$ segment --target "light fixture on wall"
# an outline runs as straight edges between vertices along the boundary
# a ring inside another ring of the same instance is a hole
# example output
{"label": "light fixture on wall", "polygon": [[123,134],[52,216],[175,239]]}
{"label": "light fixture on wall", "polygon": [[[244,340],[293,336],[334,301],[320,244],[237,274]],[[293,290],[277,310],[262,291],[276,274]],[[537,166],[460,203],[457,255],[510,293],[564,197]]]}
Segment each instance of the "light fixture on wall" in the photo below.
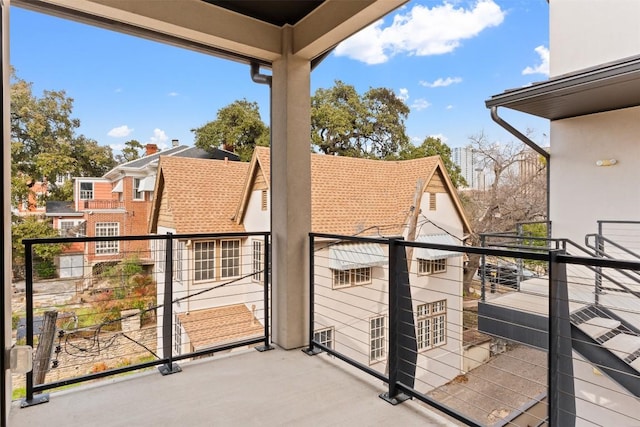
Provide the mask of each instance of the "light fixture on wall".
{"label": "light fixture on wall", "polygon": [[597,160],[596,162],[596,166],[612,166],[617,164],[619,162],[615,159],[604,159],[600,160]]}

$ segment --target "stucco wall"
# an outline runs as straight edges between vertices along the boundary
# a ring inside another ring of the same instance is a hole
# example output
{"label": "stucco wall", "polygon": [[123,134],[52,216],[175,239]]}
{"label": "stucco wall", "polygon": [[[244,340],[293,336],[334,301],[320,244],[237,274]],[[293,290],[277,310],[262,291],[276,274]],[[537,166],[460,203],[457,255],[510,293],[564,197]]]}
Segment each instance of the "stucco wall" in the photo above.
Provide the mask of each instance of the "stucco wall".
{"label": "stucco wall", "polygon": [[[551,147],[551,187],[550,216],[554,236],[571,238],[578,243],[583,243],[585,233],[593,233],[597,231],[596,220],[637,220],[640,216],[640,187],[636,184],[640,179],[640,168],[637,163],[640,158],[640,145],[637,141],[640,130],[640,106],[612,112],[608,112],[552,122],[551,129],[553,140]],[[602,159],[616,159],[618,163],[614,166],[598,167],[595,162]]]}
{"label": "stucco wall", "polygon": [[634,0],[553,0],[550,5],[550,65],[551,77],[581,69],[635,55],[640,52],[640,26],[637,21],[640,14],[640,1]]}

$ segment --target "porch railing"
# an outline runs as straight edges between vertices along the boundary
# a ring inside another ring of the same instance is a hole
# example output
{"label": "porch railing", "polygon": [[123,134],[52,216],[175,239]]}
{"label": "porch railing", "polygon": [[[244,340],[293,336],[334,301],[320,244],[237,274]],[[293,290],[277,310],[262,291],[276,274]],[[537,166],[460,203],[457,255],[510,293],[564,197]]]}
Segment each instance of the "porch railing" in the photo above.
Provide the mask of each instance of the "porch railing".
{"label": "porch railing", "polygon": [[[48,401],[44,391],[157,366],[164,375],[181,370],[175,362],[207,356],[241,347],[259,344],[258,350],[270,349],[270,233],[176,234],[77,238],[24,239],[26,276],[24,292],[24,310],[15,311],[16,341],[35,348],[34,370],[26,374],[23,407]],[[64,245],[85,244],[85,255],[65,260]],[[95,258],[95,247],[114,242],[119,252]],[[59,253],[55,269],[42,259],[42,254],[56,247]],[[53,275],[54,279],[42,279],[45,274]]]}
{"label": "porch railing", "polygon": [[[370,238],[310,233],[310,313],[308,354],[327,353],[386,383],[388,391],[380,396],[394,405],[412,397],[434,407],[468,425],[513,424],[568,426],[588,420],[593,411],[606,419],[640,420],[640,401],[635,384],[640,377],[634,362],[640,355],[640,340],[637,350],[622,349],[600,337],[585,335],[591,322],[620,323],[622,327],[609,335],[624,333],[624,341],[639,341],[640,310],[619,308],[615,296],[605,295],[594,309],[595,274],[585,275],[594,268],[640,271],[640,263],[568,255],[561,249],[533,250],[458,246],[411,242],[400,239]],[[524,281],[521,291],[505,285],[483,302],[479,300],[480,281],[476,279],[471,286],[477,293],[478,309],[467,308],[462,296],[471,292],[462,282],[464,254],[474,254],[491,258],[521,259],[528,263],[537,263],[545,273]],[[586,377],[584,365],[604,374],[605,379]],[[622,401],[626,409],[601,403]],[[381,247],[385,259],[380,262],[381,252],[370,249],[372,245]],[[425,266],[439,264],[440,270],[422,270]]]}

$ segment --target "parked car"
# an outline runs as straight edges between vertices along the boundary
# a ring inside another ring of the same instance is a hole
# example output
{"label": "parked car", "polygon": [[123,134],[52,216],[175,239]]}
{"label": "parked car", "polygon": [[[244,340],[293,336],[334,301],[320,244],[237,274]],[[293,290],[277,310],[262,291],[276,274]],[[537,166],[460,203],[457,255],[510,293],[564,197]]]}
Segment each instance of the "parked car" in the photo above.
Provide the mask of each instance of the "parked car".
{"label": "parked car", "polygon": [[486,263],[483,271],[483,267],[481,264],[478,269],[478,276],[482,279],[484,271],[484,279],[493,284],[497,284],[514,288],[517,288],[518,284],[518,277],[520,278],[520,282],[537,276],[537,274],[530,270],[523,267],[519,270],[518,265],[513,263],[497,262],[499,263]]}

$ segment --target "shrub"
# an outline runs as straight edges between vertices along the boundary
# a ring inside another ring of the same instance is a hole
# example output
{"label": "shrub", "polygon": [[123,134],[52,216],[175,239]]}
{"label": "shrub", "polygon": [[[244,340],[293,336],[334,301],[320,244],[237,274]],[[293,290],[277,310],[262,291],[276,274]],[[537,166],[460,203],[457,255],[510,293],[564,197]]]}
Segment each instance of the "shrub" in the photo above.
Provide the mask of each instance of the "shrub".
{"label": "shrub", "polygon": [[42,279],[47,279],[56,277],[56,270],[55,266],[53,262],[49,260],[43,260],[36,264],[35,269],[38,277]]}

